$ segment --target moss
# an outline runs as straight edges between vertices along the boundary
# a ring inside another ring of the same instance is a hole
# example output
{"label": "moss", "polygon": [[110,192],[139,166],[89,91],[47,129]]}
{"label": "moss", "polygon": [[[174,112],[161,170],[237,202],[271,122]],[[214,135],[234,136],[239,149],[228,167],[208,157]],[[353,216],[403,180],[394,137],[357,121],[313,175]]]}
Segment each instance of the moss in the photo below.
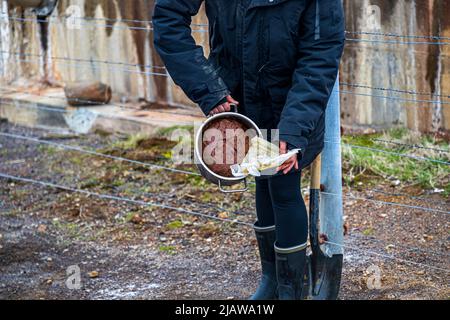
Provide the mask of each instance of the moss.
{"label": "moss", "polygon": [[157,135],[159,136],[166,137],[170,137],[175,131],[180,130],[185,130],[190,132],[191,134],[192,135],[194,131],[194,127],[192,126],[171,126],[173,127],[163,128],[159,130],[158,129]]}
{"label": "moss", "polygon": [[129,212],[125,215],[124,219],[124,223],[125,222],[127,223],[132,221],[133,219],[137,214],[137,213],[132,211],[130,212]]}
{"label": "moss", "polygon": [[78,224],[71,222],[62,222],[59,220],[53,220],[52,223],[54,227],[60,230],[71,238],[79,238],[80,236],[80,229],[78,225]]}
{"label": "moss", "polygon": [[129,136],[124,140],[113,143],[112,147],[121,149],[128,150],[137,148],[138,144],[142,142],[144,140],[149,138],[150,137],[146,134],[138,134],[134,135]]}
{"label": "moss", "polygon": [[11,191],[11,199],[16,200],[20,200],[28,197],[30,193],[28,190],[16,189],[15,189]]}
{"label": "moss", "polygon": [[375,233],[374,232],[373,228],[368,228],[366,229],[361,233],[365,236],[371,236]]}
{"label": "moss", "polygon": [[98,135],[102,138],[106,138],[112,135],[112,133],[105,130],[100,129],[96,129],[94,132],[94,134]]}
{"label": "moss", "polygon": [[39,146],[37,147],[39,151],[48,154],[46,155],[52,156],[56,154],[59,150],[58,148],[48,145],[42,144],[41,145],[37,145]]}
{"label": "moss", "polygon": [[166,227],[167,229],[172,230],[178,229],[183,227],[183,222],[179,220],[174,220],[176,221],[173,221],[167,224]]}
{"label": "moss", "polygon": [[158,247],[158,249],[159,251],[167,253],[172,255],[176,254],[176,248],[173,246],[162,245]]}
{"label": "moss", "polygon": [[99,179],[94,177],[95,178],[91,178],[84,181],[80,186],[81,189],[86,189],[97,186],[100,184],[100,180]]}

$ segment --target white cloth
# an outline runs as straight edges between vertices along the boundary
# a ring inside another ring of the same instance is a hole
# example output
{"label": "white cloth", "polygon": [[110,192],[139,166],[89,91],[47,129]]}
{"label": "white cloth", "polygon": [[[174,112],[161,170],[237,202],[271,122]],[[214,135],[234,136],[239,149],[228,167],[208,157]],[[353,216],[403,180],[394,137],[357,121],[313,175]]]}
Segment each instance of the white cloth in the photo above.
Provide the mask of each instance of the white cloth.
{"label": "white cloth", "polygon": [[231,170],[234,177],[244,177],[250,175],[258,177],[265,175],[272,175],[276,173],[276,169],[293,156],[299,153],[300,149],[292,150],[285,154],[280,155],[279,147],[259,137],[255,137],[250,140],[250,145],[248,153],[244,158],[241,164],[238,164],[231,166]]}

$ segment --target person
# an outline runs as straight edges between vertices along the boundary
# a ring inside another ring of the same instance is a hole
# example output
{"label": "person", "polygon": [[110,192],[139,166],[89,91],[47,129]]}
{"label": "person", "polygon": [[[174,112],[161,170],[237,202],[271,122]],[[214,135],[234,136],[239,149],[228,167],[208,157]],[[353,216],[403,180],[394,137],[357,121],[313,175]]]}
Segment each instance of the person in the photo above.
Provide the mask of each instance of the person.
{"label": "person", "polygon": [[[340,0],[157,0],[153,11],[154,44],[174,82],[180,86],[191,100],[198,104],[207,116],[231,110],[231,104],[239,104],[239,112],[251,118],[261,129],[278,130],[280,150],[283,154],[292,149],[301,149],[300,154],[291,158],[279,168],[279,174],[256,180],[256,201],[257,221],[254,226],[261,260],[262,277],[258,288],[251,299],[258,300],[276,299],[285,300],[302,300],[303,280],[306,268],[306,252],[308,232],[308,224],[306,207],[301,195],[301,169],[310,165],[324,148],[324,120],[326,107],[336,80],[344,43],[344,21],[343,8]],[[209,24],[210,54],[206,59],[202,47],[197,45],[192,36],[192,17],[198,13],[204,1]]]}

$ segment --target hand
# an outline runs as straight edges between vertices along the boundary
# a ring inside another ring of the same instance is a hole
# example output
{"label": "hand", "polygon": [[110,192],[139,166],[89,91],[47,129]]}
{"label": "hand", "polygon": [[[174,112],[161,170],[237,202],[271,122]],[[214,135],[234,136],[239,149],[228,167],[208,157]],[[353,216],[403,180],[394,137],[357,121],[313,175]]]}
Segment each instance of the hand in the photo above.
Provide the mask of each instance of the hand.
{"label": "hand", "polygon": [[[277,172],[281,171],[285,174],[289,173],[295,166],[296,171],[297,170],[299,169],[298,156],[299,155],[295,154],[279,167],[277,168]],[[288,152],[287,147],[287,143],[283,141],[280,141],[280,154],[285,154]]]}
{"label": "hand", "polygon": [[234,104],[239,105],[239,102],[235,100],[234,100],[230,95],[226,97],[227,102],[218,106],[211,111],[209,115],[211,116],[225,112],[230,112],[231,110],[231,104]]}

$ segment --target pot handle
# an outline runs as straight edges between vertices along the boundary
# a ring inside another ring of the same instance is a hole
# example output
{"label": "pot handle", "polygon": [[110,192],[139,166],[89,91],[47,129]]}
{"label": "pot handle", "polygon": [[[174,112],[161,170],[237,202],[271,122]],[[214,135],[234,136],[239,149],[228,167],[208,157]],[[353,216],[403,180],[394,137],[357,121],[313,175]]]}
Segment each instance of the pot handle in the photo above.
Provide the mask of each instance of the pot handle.
{"label": "pot handle", "polygon": [[232,112],[237,113],[238,113],[238,105],[233,103],[231,103],[230,106],[232,110]]}
{"label": "pot handle", "polygon": [[221,183],[221,180],[219,180],[219,183],[218,183],[220,191],[227,194],[236,193],[242,193],[248,191],[249,188],[248,187],[247,179],[245,178],[243,179],[244,183],[244,188],[235,190],[229,189],[231,190],[228,190],[224,189]]}
{"label": "pot handle", "polygon": [[[236,104],[231,103],[231,105],[230,103],[231,110],[230,112],[238,113],[238,105]],[[213,115],[208,115],[207,118],[209,118],[213,117]]]}

